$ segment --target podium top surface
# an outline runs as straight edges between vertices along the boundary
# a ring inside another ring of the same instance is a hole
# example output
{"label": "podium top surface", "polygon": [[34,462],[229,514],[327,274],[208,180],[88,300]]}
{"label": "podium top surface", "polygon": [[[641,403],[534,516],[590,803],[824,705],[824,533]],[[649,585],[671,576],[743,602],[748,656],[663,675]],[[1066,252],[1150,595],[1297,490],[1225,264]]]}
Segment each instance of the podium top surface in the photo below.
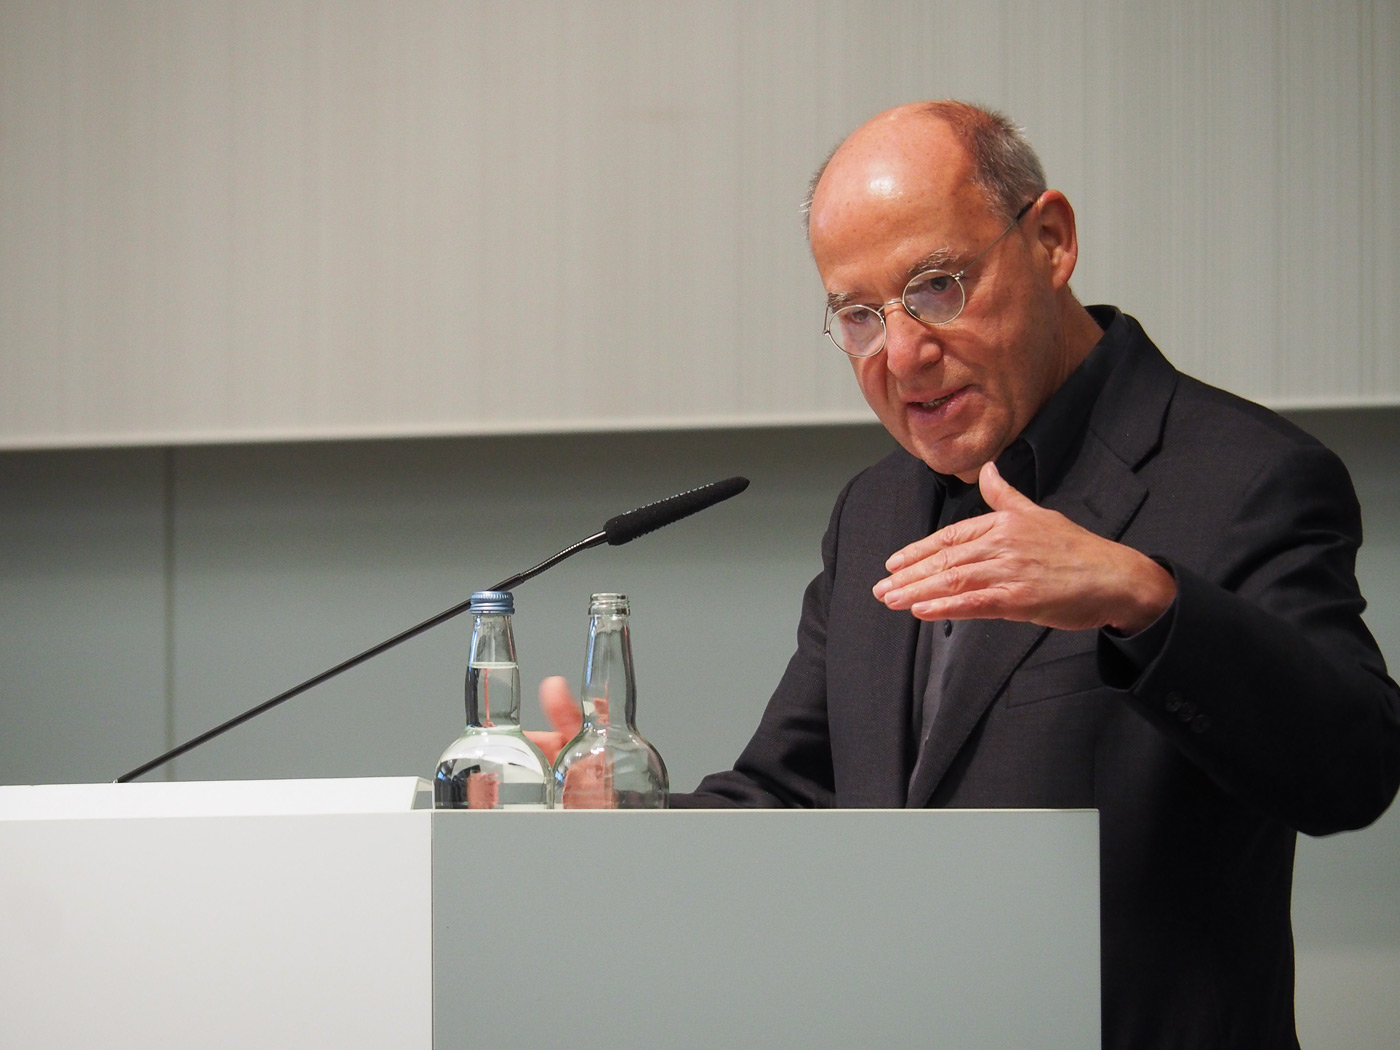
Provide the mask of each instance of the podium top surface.
{"label": "podium top surface", "polygon": [[16,786],[0,786],[0,820],[40,820],[226,816],[351,814],[401,812],[431,808],[431,786],[423,778],[409,776],[369,778],[79,784]]}
{"label": "podium top surface", "polygon": [[[538,1047],[540,1032],[568,1032],[574,1050],[907,1046],[1079,1050],[1100,1045],[1098,819],[1092,811],[945,810],[408,812],[424,782],[404,779],[63,785],[0,789],[0,1048],[179,1046],[213,1032],[219,1047],[335,1046],[338,1050],[431,1050],[470,1045],[512,1050]],[[481,996],[481,966],[509,978],[510,995]],[[541,944],[559,947],[558,979],[540,979]]]}

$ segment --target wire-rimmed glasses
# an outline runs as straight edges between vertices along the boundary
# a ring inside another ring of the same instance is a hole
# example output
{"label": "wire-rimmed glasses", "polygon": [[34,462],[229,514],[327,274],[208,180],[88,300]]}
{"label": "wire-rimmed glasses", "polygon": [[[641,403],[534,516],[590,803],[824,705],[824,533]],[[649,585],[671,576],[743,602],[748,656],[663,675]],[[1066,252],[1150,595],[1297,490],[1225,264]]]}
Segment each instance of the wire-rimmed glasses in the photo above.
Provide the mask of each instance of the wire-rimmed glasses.
{"label": "wire-rimmed glasses", "polygon": [[823,331],[838,348],[850,357],[861,358],[873,356],[883,349],[886,341],[886,311],[900,305],[909,316],[926,325],[935,326],[949,323],[961,314],[966,302],[966,292],[961,279],[1014,228],[1036,202],[1031,200],[1023,206],[1004,230],[987,247],[955,274],[937,268],[923,271],[910,279],[900,296],[877,307],[855,304],[833,310],[828,306]]}

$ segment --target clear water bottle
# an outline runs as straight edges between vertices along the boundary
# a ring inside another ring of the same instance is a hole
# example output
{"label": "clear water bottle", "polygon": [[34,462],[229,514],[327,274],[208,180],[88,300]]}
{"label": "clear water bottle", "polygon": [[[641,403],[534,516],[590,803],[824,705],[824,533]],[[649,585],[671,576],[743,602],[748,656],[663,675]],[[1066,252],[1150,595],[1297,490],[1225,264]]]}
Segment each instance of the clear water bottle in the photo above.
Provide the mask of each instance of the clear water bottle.
{"label": "clear water bottle", "polygon": [[549,808],[551,797],[550,764],[538,747],[525,737],[520,725],[520,679],[511,621],[514,610],[513,596],[510,592],[482,591],[473,593],[469,610],[475,618],[466,681],[466,729],[441,756],[434,782],[435,808],[539,810]]}
{"label": "clear water bottle", "polygon": [[585,673],[580,695],[583,718],[582,729],[557,756],[553,769],[555,807],[567,809],[660,809],[668,806],[669,780],[661,755],[636,730],[636,697],[629,626],[630,605],[625,595],[604,593],[591,595]]}

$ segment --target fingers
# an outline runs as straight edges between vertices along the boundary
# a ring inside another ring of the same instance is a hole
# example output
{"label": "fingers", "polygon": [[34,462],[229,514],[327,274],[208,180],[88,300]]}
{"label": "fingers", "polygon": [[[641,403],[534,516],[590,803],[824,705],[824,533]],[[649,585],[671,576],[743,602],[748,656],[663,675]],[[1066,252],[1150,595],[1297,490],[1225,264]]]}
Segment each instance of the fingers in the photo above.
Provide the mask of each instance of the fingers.
{"label": "fingers", "polygon": [[[926,557],[938,550],[968,542],[986,533],[995,523],[991,514],[977,516],[955,523],[892,554],[885,564],[887,571],[894,572]],[[1035,511],[1041,508],[1004,480],[993,463],[989,461],[982,468],[979,475],[979,488],[983,499],[992,512],[1003,511]]]}
{"label": "fingers", "polygon": [[1035,551],[1026,552],[1021,544],[1005,536],[992,536],[941,550],[876,584],[872,592],[890,610],[905,610],[922,620],[954,620],[1000,618],[1037,620],[1042,599],[1039,584],[1046,582],[1046,567],[1038,562]]}
{"label": "fingers", "polygon": [[[883,590],[882,602],[892,610],[907,610],[920,619],[963,619],[1003,616],[1007,600],[1013,597],[1014,588],[1008,582],[1000,564],[974,557],[964,551],[960,551],[968,560],[924,574]],[[877,597],[883,588],[877,584]]]}
{"label": "fingers", "polygon": [[539,688],[539,702],[544,715],[554,727],[554,731],[533,731],[525,733],[546,755],[552,763],[565,744],[577,734],[582,724],[581,710],[570,690],[566,680],[561,676],[549,676],[542,681]]}
{"label": "fingers", "polygon": [[[908,608],[923,619],[1001,616],[1002,604],[1010,596],[994,585],[1007,580],[1006,570],[1020,560],[1007,548],[1010,538],[1038,528],[1046,512],[1004,480],[993,463],[987,462],[979,473],[980,492],[991,512],[957,522],[892,554],[884,566],[891,575],[873,585],[873,595],[891,609]],[[988,572],[992,563],[998,563],[1000,571]],[[1020,539],[1009,546],[1022,546]],[[977,593],[990,586],[988,593]],[[929,602],[942,599],[936,606]]]}
{"label": "fingers", "polygon": [[542,711],[557,731],[575,735],[581,726],[581,711],[565,679],[561,676],[550,676],[542,680],[539,689],[539,699]]}
{"label": "fingers", "polygon": [[948,593],[957,591],[965,581],[966,573],[959,571],[966,565],[977,560],[977,554],[966,544],[939,549],[876,583],[873,588],[874,597],[891,608],[906,608],[918,595],[929,597],[933,592]]}
{"label": "fingers", "polygon": [[990,530],[995,522],[991,515],[978,515],[952,524],[897,551],[888,558],[885,564],[886,570],[893,573],[905,568],[912,568],[918,563],[940,552],[955,548],[978,538]]}
{"label": "fingers", "polygon": [[[902,591],[914,584],[927,583],[938,586],[943,591],[960,589],[963,584],[964,569],[986,560],[995,553],[995,543],[988,542],[989,535],[998,526],[995,514],[987,514],[955,523],[902,549],[887,560],[886,568],[891,574],[873,586],[874,597],[893,608],[907,606]],[[932,596],[928,588],[924,586],[922,597]]]}
{"label": "fingers", "polygon": [[978,587],[970,585],[966,590],[927,600],[914,601],[907,599],[909,612],[919,620],[957,620],[998,618],[1034,620],[1034,611],[1016,599],[1014,588],[999,586]]}

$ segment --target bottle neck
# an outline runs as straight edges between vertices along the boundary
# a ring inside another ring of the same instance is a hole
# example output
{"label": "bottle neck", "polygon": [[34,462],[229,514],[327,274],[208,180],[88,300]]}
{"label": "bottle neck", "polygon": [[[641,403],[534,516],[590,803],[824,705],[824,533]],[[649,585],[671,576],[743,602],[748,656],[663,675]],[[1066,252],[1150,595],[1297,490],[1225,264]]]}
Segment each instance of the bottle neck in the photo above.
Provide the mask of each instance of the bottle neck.
{"label": "bottle neck", "polygon": [[473,631],[466,680],[466,722],[468,727],[520,727],[520,680],[510,616],[505,614],[477,614]]}
{"label": "bottle neck", "polygon": [[590,619],[585,677],[581,693],[584,725],[601,730],[613,725],[635,732],[636,698],[628,619],[626,613],[608,612],[595,612]]}

